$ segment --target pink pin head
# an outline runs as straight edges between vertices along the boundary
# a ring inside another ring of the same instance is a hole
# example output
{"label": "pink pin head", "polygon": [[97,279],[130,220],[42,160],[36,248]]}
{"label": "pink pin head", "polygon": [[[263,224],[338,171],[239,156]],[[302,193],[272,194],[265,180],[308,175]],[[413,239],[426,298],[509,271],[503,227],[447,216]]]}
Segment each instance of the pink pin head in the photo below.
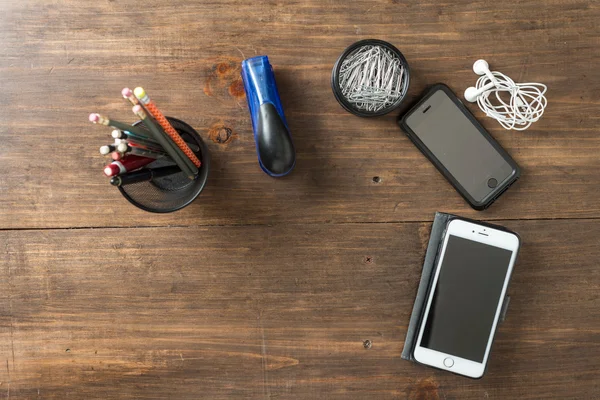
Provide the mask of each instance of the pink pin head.
{"label": "pink pin head", "polygon": [[132,90],[128,88],[124,88],[122,91],[122,95],[124,98],[128,98],[132,96],[133,95],[133,91]]}
{"label": "pink pin head", "polygon": [[97,123],[98,122],[100,118],[99,114],[95,113],[91,113],[89,116],[89,121],[95,123]]}
{"label": "pink pin head", "polygon": [[142,111],[142,107],[139,105],[137,105],[132,108],[133,113],[137,114],[141,112]]}

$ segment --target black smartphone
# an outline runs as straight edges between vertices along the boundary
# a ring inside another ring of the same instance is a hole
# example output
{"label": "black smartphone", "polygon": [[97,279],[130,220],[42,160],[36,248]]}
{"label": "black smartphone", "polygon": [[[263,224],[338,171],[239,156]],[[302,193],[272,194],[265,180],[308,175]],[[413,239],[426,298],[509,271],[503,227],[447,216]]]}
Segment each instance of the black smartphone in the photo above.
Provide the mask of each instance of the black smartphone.
{"label": "black smartphone", "polygon": [[488,207],[520,177],[520,168],[512,158],[475,118],[452,91],[445,84],[436,84],[427,91],[419,102],[399,119],[399,125],[418,148],[427,157],[474,209],[482,210]]}

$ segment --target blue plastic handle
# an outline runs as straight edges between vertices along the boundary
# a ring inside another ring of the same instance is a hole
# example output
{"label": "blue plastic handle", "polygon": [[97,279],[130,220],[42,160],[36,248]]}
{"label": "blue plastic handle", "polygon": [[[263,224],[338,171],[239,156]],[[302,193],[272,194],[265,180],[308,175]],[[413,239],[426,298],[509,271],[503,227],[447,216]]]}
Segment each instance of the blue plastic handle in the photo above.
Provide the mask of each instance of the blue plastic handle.
{"label": "blue plastic handle", "polygon": [[295,167],[295,151],[280,99],[272,67],[267,56],[257,56],[243,61],[241,72],[251,117],[259,164],[265,173],[274,177],[285,176]]}

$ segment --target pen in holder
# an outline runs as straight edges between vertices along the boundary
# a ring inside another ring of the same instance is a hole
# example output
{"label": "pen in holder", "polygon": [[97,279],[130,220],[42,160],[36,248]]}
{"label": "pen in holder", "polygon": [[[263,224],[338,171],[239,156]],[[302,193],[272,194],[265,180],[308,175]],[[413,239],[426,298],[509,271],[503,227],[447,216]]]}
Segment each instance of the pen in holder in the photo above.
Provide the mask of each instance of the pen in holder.
{"label": "pen in holder", "polygon": [[[192,181],[181,171],[164,176],[154,176],[150,175],[150,179],[137,182],[118,185],[118,189],[127,200],[137,207],[146,211],[158,213],[166,213],[176,211],[185,207],[191,203],[200,195],[207,181],[210,164],[210,155],[207,147],[198,133],[190,126],[184,122],[171,117],[166,117],[169,122],[178,133],[184,141],[198,146],[192,146],[199,151],[192,151],[201,162],[197,175]],[[153,170],[163,167],[168,167],[176,165],[170,158],[159,158],[138,171]],[[132,125],[146,130],[143,121],[138,121]]]}

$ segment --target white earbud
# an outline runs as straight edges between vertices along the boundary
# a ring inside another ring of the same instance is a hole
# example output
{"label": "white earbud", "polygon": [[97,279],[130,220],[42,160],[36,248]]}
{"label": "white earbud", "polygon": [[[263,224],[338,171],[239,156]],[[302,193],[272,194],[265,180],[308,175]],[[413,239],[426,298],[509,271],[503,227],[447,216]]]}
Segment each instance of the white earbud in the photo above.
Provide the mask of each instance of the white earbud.
{"label": "white earbud", "polygon": [[496,85],[498,85],[498,82],[494,76],[490,71],[488,62],[482,59],[478,59],[474,64],[473,67],[473,71],[478,75],[483,76],[481,75],[485,75]]}
{"label": "white earbud", "polygon": [[479,88],[474,87],[470,87],[465,90],[464,96],[467,101],[472,102],[476,102],[478,97],[483,93],[495,87],[500,88],[500,84],[490,70],[487,61],[481,59],[476,61],[473,65],[473,70],[476,74],[481,76],[486,75],[490,81],[489,83]]}
{"label": "white earbud", "polygon": [[487,84],[478,89],[475,87],[470,87],[466,89],[464,93],[464,97],[467,101],[472,102],[476,102],[478,97],[483,93],[495,87],[496,86],[494,82],[491,82]]}
{"label": "white earbud", "polygon": [[479,59],[473,65],[473,71],[480,76],[474,87],[467,88],[464,93],[465,100],[477,103],[479,107],[487,116],[497,120],[505,129],[525,130],[534,122],[538,120],[543,114],[547,101],[544,95],[547,89],[545,85],[538,83],[516,83],[509,77],[497,71],[491,72],[487,61]]}

